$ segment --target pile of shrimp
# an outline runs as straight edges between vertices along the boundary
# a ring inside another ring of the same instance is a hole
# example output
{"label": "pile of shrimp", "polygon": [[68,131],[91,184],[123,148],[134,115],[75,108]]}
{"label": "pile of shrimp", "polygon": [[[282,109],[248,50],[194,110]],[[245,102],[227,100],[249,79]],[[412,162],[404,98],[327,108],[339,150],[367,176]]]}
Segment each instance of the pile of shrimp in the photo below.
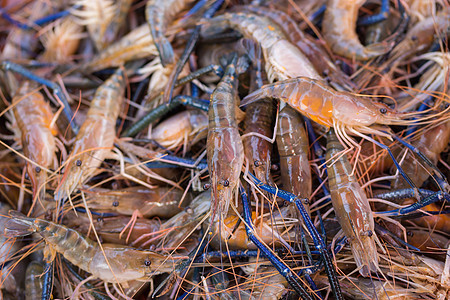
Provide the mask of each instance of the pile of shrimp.
{"label": "pile of shrimp", "polygon": [[318,0],[227,0],[56,0],[0,1],[0,299],[413,299],[450,299],[450,99],[448,95],[450,69],[450,4],[443,0]]}

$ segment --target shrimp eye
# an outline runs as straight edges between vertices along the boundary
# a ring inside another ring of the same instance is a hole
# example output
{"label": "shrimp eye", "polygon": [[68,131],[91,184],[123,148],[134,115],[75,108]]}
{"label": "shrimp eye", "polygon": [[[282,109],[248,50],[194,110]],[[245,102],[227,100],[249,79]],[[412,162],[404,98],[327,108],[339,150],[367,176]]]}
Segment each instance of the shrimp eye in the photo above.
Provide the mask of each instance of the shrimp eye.
{"label": "shrimp eye", "polygon": [[203,185],[203,189],[206,190],[210,189],[211,185],[210,183],[206,183]]}
{"label": "shrimp eye", "polygon": [[78,159],[76,162],[76,166],[78,166],[78,167],[82,165],[82,161]]}
{"label": "shrimp eye", "polygon": [[254,166],[257,167],[261,166],[262,164],[259,160],[255,160],[254,162]]}
{"label": "shrimp eye", "polygon": [[147,259],[144,261],[144,265],[148,267],[151,265],[151,261]]}
{"label": "shrimp eye", "polygon": [[228,179],[226,179],[223,181],[223,185],[224,187],[228,187],[230,183]]}
{"label": "shrimp eye", "polygon": [[367,236],[370,237],[374,236],[373,235],[373,231],[369,230],[367,232]]}
{"label": "shrimp eye", "polygon": [[380,108],[380,113],[382,114],[386,114],[387,113],[387,109],[385,108]]}
{"label": "shrimp eye", "polygon": [[119,202],[118,201],[114,201],[112,204],[114,208],[115,207],[119,206]]}
{"label": "shrimp eye", "polygon": [[35,169],[36,174],[37,173],[40,173],[41,171],[41,169],[38,165]]}
{"label": "shrimp eye", "polygon": [[308,205],[310,203],[309,199],[305,198],[301,200],[303,204]]}
{"label": "shrimp eye", "polygon": [[411,231],[407,231],[407,236],[412,237],[414,236],[414,233]]}

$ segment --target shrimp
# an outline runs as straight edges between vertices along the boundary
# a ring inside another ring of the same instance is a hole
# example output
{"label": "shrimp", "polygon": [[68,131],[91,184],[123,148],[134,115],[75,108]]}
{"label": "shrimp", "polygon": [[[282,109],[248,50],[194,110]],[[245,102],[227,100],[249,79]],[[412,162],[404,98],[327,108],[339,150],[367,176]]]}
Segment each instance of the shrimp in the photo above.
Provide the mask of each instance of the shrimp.
{"label": "shrimp", "polygon": [[364,47],[359,40],[355,30],[358,13],[359,8],[364,4],[365,0],[345,1],[347,0],[328,0],[322,24],[322,31],[325,40],[334,53],[351,59],[362,60],[366,60],[386,53],[390,50],[391,45],[383,43],[377,43]]}
{"label": "shrimp", "polygon": [[124,72],[121,67],[107,80],[98,88],[91,103],[87,116],[76,137],[74,146],[71,155],[68,159],[63,178],[55,194],[55,199],[58,200],[67,198],[80,185],[86,182],[92,176],[113,147],[115,136],[115,125],[122,105],[125,86]]}
{"label": "shrimp", "polygon": [[[183,194],[182,190],[171,188],[166,188],[162,187],[152,190],[141,187],[130,187],[118,190],[107,190],[99,189],[86,192],[86,201],[91,209],[109,212],[116,212],[125,215],[132,215],[137,209],[145,218],[157,216],[163,218],[170,218],[182,210],[178,206]],[[186,201],[190,200],[189,193]]]}
{"label": "shrimp", "polygon": [[43,237],[47,245],[51,249],[53,253],[59,252],[70,262],[85,271],[90,273],[97,278],[109,283],[124,283],[131,280],[148,281],[152,275],[173,271],[175,261],[173,258],[158,254],[152,251],[140,250],[124,246],[112,244],[102,244],[101,246],[97,243],[80,235],[77,231],[49,221],[35,218],[29,218],[15,211],[9,211],[11,218],[8,222],[4,234],[9,237],[14,237],[28,235],[35,232]]}
{"label": "shrimp", "polygon": [[168,0],[163,2],[156,0],[149,0],[146,5],[146,10],[145,8],[147,22],[159,53],[161,62],[164,67],[170,64],[174,64],[175,60],[173,48],[168,40],[165,36],[165,32],[168,26],[173,20],[176,15],[194,1],[192,0]]}
{"label": "shrimp", "polygon": [[187,150],[197,142],[207,136],[208,122],[208,117],[205,112],[198,110],[188,110],[179,113],[165,120],[153,129],[151,135],[152,139],[154,140],[164,147],[170,150],[175,149],[185,142],[186,150]]}
{"label": "shrimp", "polygon": [[[93,222],[96,232],[102,240],[103,242],[124,245],[132,245],[136,247],[140,247],[142,243],[133,243],[143,235],[153,232],[157,232],[160,228],[161,224],[160,220],[150,219],[136,219],[131,229],[129,225],[132,221],[128,216],[117,216],[115,217],[99,218]],[[76,216],[74,212],[68,212],[65,216],[64,221],[64,225],[80,232],[81,233],[86,234],[91,233],[88,237],[96,239],[91,229],[90,219],[85,215],[79,214]]]}
{"label": "shrimp", "polygon": [[315,79],[322,79],[312,64],[298,48],[290,42],[279,26],[268,18],[248,13],[226,13],[206,21],[208,24],[203,31],[203,35],[220,28],[231,28],[237,30],[247,38],[251,39],[261,45],[265,62],[265,69],[270,82],[277,80],[283,80],[296,77],[303,76]]}
{"label": "shrimp", "polygon": [[80,40],[83,36],[82,31],[82,27],[70,18],[68,18],[55,25],[42,35],[40,39],[46,51],[41,55],[41,59],[45,61],[62,63],[67,62],[76,51],[78,47]]}
{"label": "shrimp", "polygon": [[224,220],[226,218],[230,201],[236,193],[240,174],[244,159],[244,153],[243,144],[241,139],[236,121],[235,108],[239,101],[237,93],[237,59],[235,56],[233,60],[227,67],[224,75],[211,96],[208,114],[209,118],[209,126],[207,140],[207,154],[208,168],[211,180],[211,190],[213,202],[211,208],[212,217],[218,212]]}
{"label": "shrimp", "polygon": [[40,298],[42,294],[43,284],[43,280],[41,279],[41,275],[44,274],[44,268],[43,264],[36,261],[33,261],[28,264],[26,271],[25,278],[26,276],[25,285],[25,300],[32,300]]}
{"label": "shrimp", "polygon": [[299,113],[289,106],[285,106],[280,112],[278,117],[277,140],[276,138],[280,159],[281,178],[284,185],[284,190],[294,194],[302,198],[310,198],[312,189],[312,180],[310,166],[308,160],[308,156],[309,142]]}
{"label": "shrimp", "polygon": [[394,124],[405,124],[409,122],[403,119],[412,115],[410,114],[402,113],[390,108],[382,103],[373,102],[369,99],[363,97],[359,97],[347,92],[337,92],[327,86],[324,82],[304,77],[299,77],[271,84],[265,85],[260,89],[246,96],[241,103],[241,106],[247,105],[256,101],[264,97],[273,97],[284,101],[298,111],[312,120],[326,127],[343,127],[349,129],[357,129],[361,132],[370,133],[376,133],[386,137],[381,131],[367,127],[376,124],[381,124],[385,125]]}
{"label": "shrimp", "polygon": [[337,84],[336,88],[341,87],[341,88],[352,89],[354,86],[349,77],[336,66],[325,50],[314,42],[306,35],[302,32],[294,19],[289,15],[281,10],[271,9],[259,6],[253,6],[243,6],[238,8],[240,9],[257,14],[271,19],[281,27],[289,39],[290,42],[297,46],[313,65],[316,71],[321,74],[330,78],[330,84]]}
{"label": "shrimp", "polygon": [[133,0],[122,0],[116,2],[112,0],[77,0],[75,4],[84,8],[81,10],[72,10],[71,14],[79,18],[78,23],[81,25],[86,25],[89,33],[98,51],[103,50],[115,37],[118,30],[124,21],[127,13]]}
{"label": "shrimp", "polygon": [[41,199],[45,196],[45,188],[47,180],[47,173],[50,168],[54,168],[57,164],[56,151],[56,145],[54,136],[57,132],[53,123],[53,115],[50,107],[39,91],[34,90],[31,82],[25,81],[20,87],[13,99],[13,111],[15,120],[21,136],[21,142],[24,154],[30,161],[27,164],[27,172],[30,178],[33,189],[33,199],[38,193]]}
{"label": "shrimp", "polygon": [[339,160],[335,157],[345,150],[338,140],[332,128],[327,135],[327,147],[326,158],[328,162],[327,166],[331,198],[335,213],[344,233],[348,238],[354,258],[362,276],[367,277],[371,271],[376,272],[378,268],[378,255],[375,242],[376,236],[374,228],[374,221],[371,208],[364,192],[352,174],[352,168],[345,154]]}
{"label": "shrimp", "polygon": [[125,63],[125,62],[142,58],[157,54],[156,48],[148,27],[144,24],[132,30],[118,41],[110,45],[102,51],[83,67],[91,71],[97,71],[106,68],[119,66]]}

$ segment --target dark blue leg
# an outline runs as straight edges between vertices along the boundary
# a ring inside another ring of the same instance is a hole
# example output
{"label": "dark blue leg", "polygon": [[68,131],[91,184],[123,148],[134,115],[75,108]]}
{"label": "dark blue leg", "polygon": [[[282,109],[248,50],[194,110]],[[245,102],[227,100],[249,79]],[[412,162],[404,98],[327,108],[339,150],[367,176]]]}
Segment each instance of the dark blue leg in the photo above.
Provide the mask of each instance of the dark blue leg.
{"label": "dark blue leg", "polygon": [[389,15],[389,0],[381,0],[381,8],[379,13],[374,15],[368,16],[362,18],[358,21],[358,25],[369,25],[377,23],[383,21],[387,19]]}
{"label": "dark blue leg", "polygon": [[52,90],[55,96],[63,103],[64,107],[64,113],[72,129],[75,134],[77,133],[79,129],[77,125],[73,121],[74,116],[67,99],[62,91],[61,87],[57,84],[53,82],[40,77],[19,65],[8,61],[4,61],[1,65],[1,68],[6,71],[10,70],[38,83],[46,86]]}
{"label": "dark blue leg", "polygon": [[245,226],[248,237],[258,248],[271,262],[281,275],[286,278],[287,281],[291,286],[302,298],[302,299],[313,300],[306,290],[300,283],[296,276],[289,267],[282,261],[277,258],[271,249],[267,248],[254,234],[254,229],[253,227],[250,209],[250,205],[248,201],[247,195],[243,187],[241,185],[239,188],[241,196],[243,207],[243,215],[245,222]]}
{"label": "dark blue leg", "polygon": [[133,137],[150,124],[154,122],[158,119],[162,117],[177,107],[181,105],[187,105],[192,107],[201,109],[207,111],[209,106],[209,100],[201,99],[196,98],[185,95],[179,95],[173,99],[173,101],[169,104],[163,104],[153,109],[146,115],[135,123],[133,124],[124,131],[121,136],[124,137]]}
{"label": "dark blue leg", "polygon": [[249,172],[251,179],[255,182],[257,186],[264,190],[281,198],[292,203],[295,203],[302,216],[304,223],[308,230],[308,231],[312,238],[316,249],[320,252],[325,265],[325,269],[330,283],[330,286],[334,293],[337,299],[343,299],[342,293],[340,287],[331,257],[325,244],[323,240],[315,227],[306,210],[303,205],[302,201],[308,202],[308,199],[300,199],[295,195],[290,193],[264,184],[258,179]]}
{"label": "dark blue leg", "polygon": [[182,167],[178,164],[181,163],[185,165],[184,167],[199,170],[203,170],[207,168],[207,161],[202,159],[199,163],[195,164],[196,161],[192,159],[188,159],[182,158],[176,156],[168,155],[161,154],[158,158],[166,161],[168,162],[160,161],[150,162],[145,165],[151,168],[154,162],[155,163],[163,164],[166,163],[167,165],[171,165],[174,167]]}
{"label": "dark blue leg", "polygon": [[310,19],[311,22],[315,24],[316,22],[317,24],[319,20],[324,13],[326,9],[326,5],[325,4],[323,5],[313,13]]}
{"label": "dark blue leg", "polygon": [[53,286],[53,279],[54,271],[53,262],[46,262],[44,268],[45,272],[43,276],[43,286],[41,299],[44,300],[50,300],[51,298],[51,294]]}
{"label": "dark blue leg", "polygon": [[404,172],[400,165],[391,151],[389,147],[375,140],[370,140],[374,143],[381,148],[387,151],[388,151],[388,153],[392,159],[395,165],[399,172],[402,176],[408,183],[411,186],[415,192],[415,196],[413,196],[417,199],[420,199],[420,192],[408,175]]}
{"label": "dark blue leg", "polygon": [[437,182],[439,186],[442,191],[448,192],[450,191],[450,187],[447,181],[445,176],[420,150],[407,142],[403,139],[399,137],[394,135],[394,139],[398,141],[409,149],[414,153],[420,157],[434,172],[433,177]]}
{"label": "dark blue leg", "polygon": [[[417,110],[418,112],[423,111],[430,108],[430,103],[432,102],[433,98],[432,96],[428,96],[423,102]],[[411,135],[416,131],[417,127],[418,126],[413,125],[411,127],[410,125],[406,133],[406,136],[410,136]],[[412,119],[417,119],[415,118],[414,118]]]}
{"label": "dark blue leg", "polygon": [[403,208],[394,210],[381,212],[377,212],[377,214],[381,214],[391,216],[396,216],[408,214],[433,203],[440,201],[444,201],[450,202],[450,195],[441,191],[432,194],[422,199],[415,203]]}
{"label": "dark blue leg", "polygon": [[[194,30],[190,38],[187,43],[183,53],[177,63],[175,68],[169,77],[169,81],[164,92],[163,99],[163,103],[170,103],[172,100],[173,92],[175,85],[175,83],[184,66],[188,60],[191,54],[195,47],[200,35],[200,31],[201,25],[197,25]],[[224,0],[217,0],[207,9],[203,15],[204,18],[211,18],[214,14],[220,7],[223,4]]]}
{"label": "dark blue leg", "polygon": [[[303,273],[306,280],[309,284],[313,291],[315,296],[320,299],[323,300],[323,298],[321,294],[313,280],[310,275],[310,274],[314,273],[313,272],[311,268],[306,268],[308,269]],[[303,244],[305,248],[309,262],[309,265],[313,265],[314,262],[312,256],[305,234],[303,230],[301,230],[301,235]]]}
{"label": "dark blue leg", "polygon": [[[414,198],[416,191],[413,189],[398,189],[400,190],[395,190],[376,194],[375,193],[374,198],[378,198],[389,201],[406,199],[410,198]],[[419,189],[420,194],[425,197],[427,197],[435,193],[434,191],[427,190],[423,189]]]}

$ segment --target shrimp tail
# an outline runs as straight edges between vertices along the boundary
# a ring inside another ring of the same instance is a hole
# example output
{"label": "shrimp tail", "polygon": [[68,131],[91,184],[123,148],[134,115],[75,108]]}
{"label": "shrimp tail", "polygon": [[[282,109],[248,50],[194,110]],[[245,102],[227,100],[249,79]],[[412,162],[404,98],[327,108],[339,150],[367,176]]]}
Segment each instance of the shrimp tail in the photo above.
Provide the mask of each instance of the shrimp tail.
{"label": "shrimp tail", "polygon": [[267,91],[268,90],[263,87],[249,94],[241,100],[240,107],[243,107],[253,103],[261,99],[265,98],[270,97],[270,96]]}
{"label": "shrimp tail", "polygon": [[352,245],[351,249],[357,266],[360,270],[359,271],[360,274],[365,277],[369,276],[370,272],[376,272],[378,267],[378,254],[376,248],[375,242],[373,239],[369,239],[365,237],[360,237],[362,241],[355,241]]}
{"label": "shrimp tail", "polygon": [[174,51],[172,46],[168,39],[164,37],[160,37],[159,39],[155,41],[155,44],[157,49],[160,56],[161,62],[164,67],[174,63]]}
{"label": "shrimp tail", "polygon": [[27,217],[18,211],[10,210],[9,213],[11,219],[7,221],[3,234],[7,237],[11,238],[27,236],[35,232],[36,230],[31,219]]}

